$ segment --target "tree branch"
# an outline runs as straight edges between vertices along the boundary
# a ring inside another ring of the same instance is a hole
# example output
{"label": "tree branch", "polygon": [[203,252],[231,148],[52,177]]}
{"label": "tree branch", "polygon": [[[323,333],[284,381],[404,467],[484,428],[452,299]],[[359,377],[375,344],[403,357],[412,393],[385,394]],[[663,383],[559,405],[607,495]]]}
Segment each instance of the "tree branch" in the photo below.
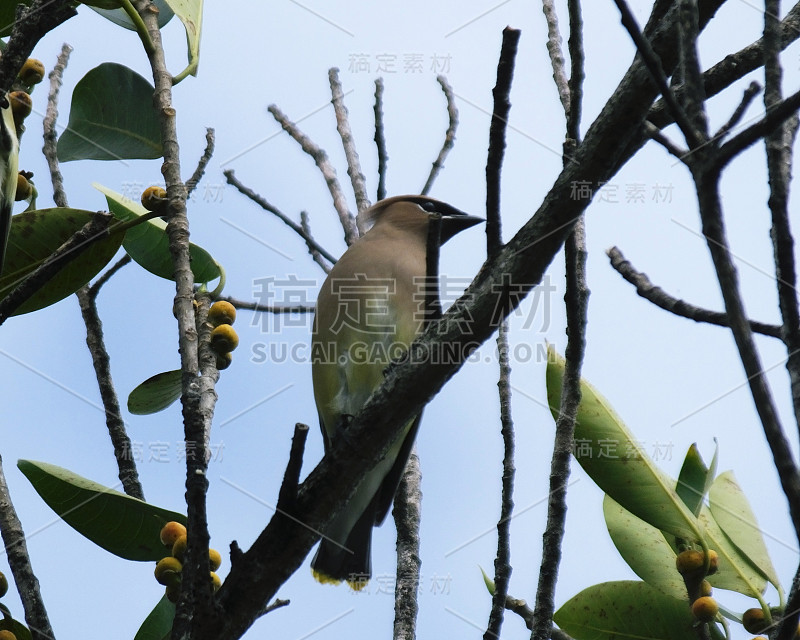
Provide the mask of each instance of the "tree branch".
{"label": "tree branch", "polygon": [[375,102],[374,106],[375,128],[374,140],[376,144],[378,163],[378,173],[377,202],[386,198],[386,172],[388,157],[384,132],[383,111],[383,101],[384,85],[382,77],[375,80]]}
{"label": "tree branch", "polygon": [[449,121],[442,147],[435,161],[433,162],[431,170],[424,186],[421,192],[422,195],[428,195],[438,175],[444,166],[444,161],[455,143],[455,136],[458,125],[458,111],[456,106],[454,93],[445,76],[439,75],[437,79],[446,98],[447,104],[447,109]]}

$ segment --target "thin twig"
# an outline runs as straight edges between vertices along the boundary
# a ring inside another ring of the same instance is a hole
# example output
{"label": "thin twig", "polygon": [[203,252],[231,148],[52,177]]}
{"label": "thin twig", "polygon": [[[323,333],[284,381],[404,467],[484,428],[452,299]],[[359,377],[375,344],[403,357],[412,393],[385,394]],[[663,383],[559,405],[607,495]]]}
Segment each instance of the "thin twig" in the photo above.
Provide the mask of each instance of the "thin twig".
{"label": "thin twig", "polygon": [[[501,435],[504,444],[500,515],[497,525],[497,554],[495,560],[494,591],[491,610],[483,640],[493,640],[500,637],[507,594],[512,570],[511,559],[510,530],[514,504],[513,499],[515,469],[514,464],[515,437],[511,409],[511,394],[508,325],[507,321],[501,321],[497,341],[499,360],[499,386]],[[510,111],[510,98],[515,62],[521,31],[506,27],[503,31],[502,43],[496,74],[496,82],[493,92],[493,111],[490,126],[486,170],[487,191],[486,210],[487,258],[494,258],[502,249],[501,205],[501,176],[506,140],[506,128]]]}
{"label": "thin twig", "polygon": [[565,115],[571,112],[569,81],[566,74],[566,65],[562,50],[562,40],[559,29],[558,18],[553,0],[542,0],[543,12],[545,16],[548,31],[547,48],[553,71],[553,77]]}
{"label": "thin twig", "polygon": [[567,117],[567,139],[578,140],[580,136],[580,126],[582,110],[583,86],[585,75],[585,57],[583,45],[583,24],[580,0],[568,0],[568,9],[570,28],[570,33],[568,41],[568,47],[571,63],[569,83],[570,107]]}
{"label": "thin twig", "polygon": [[706,98],[697,48],[697,42],[699,35],[699,25],[698,8],[696,0],[681,0],[678,24],[680,33],[679,40],[681,59],[681,69],[683,76],[683,91],[682,110],[690,124],[690,137],[681,129],[691,150],[699,143],[708,142],[709,137],[707,117],[705,111],[705,102]]}
{"label": "thin twig", "polygon": [[312,157],[325,180],[331,194],[334,207],[338,215],[344,231],[345,242],[349,247],[359,236],[355,218],[348,208],[345,196],[337,177],[335,168],[331,164],[326,152],[317,145],[307,136],[275,105],[269,105],[268,110],[287,133],[300,144],[303,151]]}
{"label": "thin twig", "polygon": [[388,158],[384,128],[383,113],[383,103],[384,83],[382,78],[375,79],[375,102],[374,106],[375,122],[375,131],[374,140],[376,144],[378,163],[378,175],[377,202],[386,198],[386,173]]}
{"label": "thin twig", "polygon": [[[330,273],[333,264],[326,260],[316,248],[307,241],[306,242],[309,253],[314,261],[315,261],[326,274]],[[303,237],[313,238],[313,236],[310,225],[310,221],[308,213],[305,211],[300,211],[300,224],[305,236]]]}
{"label": "thin twig", "polygon": [[[704,323],[725,327],[729,327],[727,315],[723,312],[717,312],[698,307],[668,294],[661,288],[653,284],[645,273],[637,271],[617,247],[612,247],[607,252],[612,267],[627,281],[635,286],[637,294],[657,306],[677,316]],[[781,327],[750,320],[751,331],[776,338],[781,338]]]}
{"label": "thin twig", "polygon": [[204,174],[208,164],[212,158],[215,146],[215,130],[210,127],[206,129],[206,146],[203,153],[200,158],[193,174],[189,180],[185,183],[187,196],[187,199],[195,189],[202,178]]}
{"label": "thin twig", "polygon": [[420,550],[421,492],[421,469],[415,445],[411,451],[395,496],[392,513],[397,529],[397,571],[395,589],[395,616],[393,626],[393,640],[414,640],[416,636],[416,624],[419,606],[418,601],[421,561]]}
{"label": "thin twig", "polygon": [[458,111],[456,106],[454,93],[445,76],[439,75],[437,79],[446,98],[448,115],[449,120],[444,142],[436,160],[433,163],[431,170],[424,186],[421,192],[422,195],[428,195],[436,178],[444,166],[444,161],[455,143],[455,136],[458,125]]}
{"label": "thin twig", "polygon": [[643,131],[648,137],[658,143],[667,150],[667,152],[682,161],[689,152],[685,149],[679,147],[673,142],[657,127],[648,121],[643,122]]}
{"label": "thin twig", "polygon": [[678,103],[674,94],[668,83],[661,61],[648,40],[642,33],[632,13],[625,0],[614,0],[621,13],[621,21],[629,33],[637,48],[654,81],[658,87],[669,109],[670,113],[686,138],[690,148],[695,148],[704,142],[702,135],[697,131],[685,112]]}
{"label": "thin twig", "polygon": [[300,474],[302,467],[306,441],[309,431],[309,426],[301,423],[296,423],[290,451],[290,455],[279,492],[277,507],[276,511],[292,513],[299,483]]}
{"label": "thin twig", "polygon": [[33,572],[27,548],[26,539],[21,522],[13,505],[0,458],[0,530],[10,568],[25,611],[25,619],[30,630],[33,640],[54,640],[55,636],[40,592],[38,580]]}
{"label": "thin twig", "polygon": [[57,138],[55,125],[58,117],[58,100],[64,71],[68,63],[72,47],[64,43],[53,70],[49,73],[50,85],[46,112],[43,120],[44,140],[43,152],[48,164],[53,188],[53,199],[58,207],[68,207],[66,194],[64,190],[63,179],[58,163],[56,146]]}
{"label": "thin twig", "polygon": [[316,308],[312,305],[266,305],[242,300],[229,296],[218,296],[214,300],[223,300],[229,302],[238,309],[243,309],[258,312],[270,313],[278,315],[282,314],[301,313],[313,313]]}
{"label": "thin twig", "polygon": [[[360,162],[351,128],[349,122],[348,112],[344,102],[344,96],[342,87],[338,74],[338,68],[330,68],[329,73],[329,80],[332,96],[332,102],[337,124],[337,130],[341,138],[348,168],[348,172],[355,196],[358,212],[364,211],[371,205],[367,191],[366,179],[361,170]],[[364,233],[365,229],[361,227],[362,222],[357,215],[356,219],[359,226],[359,233]]]}
{"label": "thin twig", "polygon": [[108,269],[99,277],[96,280],[89,288],[90,294],[94,297],[98,296],[99,291],[110,279],[114,275],[122,268],[132,262],[132,258],[127,254],[126,254],[116,262],[113,266]]}
{"label": "thin twig", "polygon": [[310,251],[316,251],[332,264],[336,262],[336,258],[315,241],[313,237],[304,229],[302,225],[295,222],[288,216],[279,209],[270,203],[263,197],[241,183],[235,175],[233,170],[229,169],[222,172],[228,183],[233,186],[241,193],[250,199],[264,209],[274,215],[288,226],[300,236],[308,246]]}
{"label": "thin twig", "polygon": [[753,81],[744,92],[742,99],[739,105],[727,122],[715,133],[712,139],[717,140],[722,138],[728,134],[740,121],[747,109],[751,103],[761,90],[761,86],[757,82]]}

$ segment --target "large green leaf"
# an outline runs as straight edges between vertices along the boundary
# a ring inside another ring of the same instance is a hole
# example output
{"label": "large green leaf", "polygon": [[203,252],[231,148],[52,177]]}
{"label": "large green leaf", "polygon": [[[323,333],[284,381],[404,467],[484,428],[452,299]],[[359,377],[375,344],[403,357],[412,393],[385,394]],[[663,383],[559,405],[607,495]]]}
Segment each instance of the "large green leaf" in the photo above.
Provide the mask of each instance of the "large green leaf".
{"label": "large green leaf", "polygon": [[[84,0],[83,4],[85,4],[104,17],[114,23],[129,30],[136,31],[136,26],[126,12],[120,8],[120,4],[119,0]],[[158,10],[158,25],[160,29],[167,24],[175,14],[165,0],[153,0],[153,3]]]}
{"label": "large green leaf", "polygon": [[711,467],[707,467],[701,457],[696,442],[689,449],[683,463],[677,482],[676,491],[688,508],[694,515],[698,515],[702,506],[704,498],[710,487],[715,475],[718,449],[715,452]]}
{"label": "large green leaf", "polygon": [[[0,298],[5,297],[31,272],[43,263],[59,247],[94,217],[94,212],[68,208],[54,208],[41,210],[26,211],[12,217],[4,267],[0,279]],[[72,294],[98,273],[116,254],[122,242],[124,232],[116,232],[99,239],[75,259],[65,265],[61,271],[15,311],[15,315],[37,310],[50,305]]]}
{"label": "large green leaf", "polygon": [[638,518],[622,507],[606,494],[603,503],[604,518],[611,538],[623,558],[640,578],[663,593],[677,599],[684,599],[688,602],[687,589],[675,566],[676,554],[660,530]]}
{"label": "large green leaf", "polygon": [[129,395],[127,403],[129,412],[135,415],[149,415],[163,410],[170,406],[180,397],[182,390],[182,370],[175,370],[157,374],[149,378],[135,388]]}
{"label": "large green leaf", "polygon": [[199,52],[202,22],[203,0],[165,0],[183,23],[186,31],[189,63],[185,69],[174,78],[176,83],[188,75],[196,76],[199,62]]}
{"label": "large green leaf", "polygon": [[632,581],[618,581],[598,584],[584,590],[572,598],[555,613],[554,620],[560,628],[576,640],[619,640],[623,639],[672,640],[696,640],[697,634],[693,628],[694,620],[687,600],[680,600],[667,596],[644,582]]}
{"label": "large green leaf", "polygon": [[[159,219],[152,219],[129,229],[123,242],[123,247],[133,260],[152,273],[166,279],[173,279],[173,263],[169,248],[169,241],[165,232],[167,224]],[[148,213],[141,205],[110,189],[96,183],[92,185],[105,195],[111,212],[121,220],[132,221]],[[219,267],[209,253],[197,245],[190,243],[191,266],[196,283],[206,283],[220,277]]]}
{"label": "large green leaf", "polygon": [[153,87],[141,76],[125,66],[114,63],[104,63],[88,72],[77,84],[73,92],[68,127],[59,138],[57,146],[58,157],[61,162],[85,159],[106,160],[139,159],[154,159],[162,156],[159,120],[153,105]]}
{"label": "large green leaf", "polygon": [[[573,452],[578,462],[601,489],[627,510],[658,529],[691,541],[700,541],[701,533],[697,520],[675,492],[675,482],[657,467],[601,394],[583,379],[581,385],[582,396],[575,427]],[[546,376],[548,402],[554,419],[558,418],[565,361],[550,344],[548,348],[548,362]]]}
{"label": "large green leaf", "polygon": [[18,467],[43,499],[65,522],[94,543],[117,556],[130,560],[141,561],[156,561],[169,554],[160,541],[160,532],[165,523],[173,520],[186,524],[186,518],[181,514],[157,507],[84,478],[66,469],[48,463],[26,460],[18,460]]}
{"label": "large green leaf", "polygon": [[706,578],[714,587],[731,590],[753,597],[764,592],[766,588],[766,581],[764,577],[747,559],[730,540],[719,526],[713,514],[708,507],[703,506],[699,515],[699,520],[703,528],[704,537],[709,547],[717,552],[719,560],[719,569],[717,573]]}
{"label": "large green leaf", "polygon": [[170,636],[176,609],[175,605],[164,596],[147,617],[139,629],[134,640],[168,640]]}
{"label": "large green leaf", "polygon": [[726,471],[716,478],[709,492],[710,510],[722,530],[746,559],[768,580],[777,588],[781,588],[775,569],[772,563],[754,513],[744,493],[735,478],[733,471]]}

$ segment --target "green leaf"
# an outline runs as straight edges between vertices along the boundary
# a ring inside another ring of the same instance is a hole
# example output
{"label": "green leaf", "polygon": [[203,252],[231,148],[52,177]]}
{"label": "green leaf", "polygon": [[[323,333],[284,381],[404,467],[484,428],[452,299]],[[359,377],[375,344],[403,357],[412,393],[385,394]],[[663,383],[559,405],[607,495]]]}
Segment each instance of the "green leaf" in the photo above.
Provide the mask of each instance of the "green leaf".
{"label": "green leaf", "polygon": [[156,561],[169,554],[160,541],[160,531],[168,521],[177,521],[185,525],[186,517],[181,514],[154,506],[84,478],[66,469],[48,463],[26,460],[18,460],[18,467],[43,499],[63,520],[77,531],[102,548],[122,558],[138,561]]}
{"label": "green leaf", "polygon": [[[129,229],[123,242],[123,247],[133,260],[152,273],[166,279],[173,279],[173,263],[169,248],[169,242],[166,232],[166,223],[159,219],[152,219]],[[121,220],[130,221],[148,213],[141,205],[118,193],[94,182],[93,186],[105,195],[111,212]],[[194,276],[194,281],[198,283],[206,283],[220,277],[220,268],[209,253],[197,245],[190,243],[191,266]]]}
{"label": "green leaf", "polygon": [[780,584],[770,558],[759,526],[748,500],[735,478],[733,471],[726,471],[718,476],[712,485],[709,493],[710,511],[722,530],[749,563],[777,588],[780,589]]}
{"label": "green leaf", "polygon": [[[119,0],[92,0],[91,2],[86,1],[82,2],[104,17],[114,23],[129,30],[136,31],[136,27],[131,19],[123,9],[119,8]],[[160,29],[167,24],[173,17],[174,13],[165,0],[153,0],[154,5],[158,10],[158,25]]]}
{"label": "green leaf", "polygon": [[147,617],[139,629],[134,640],[168,640],[170,636],[176,609],[175,605],[164,596]]}
{"label": "green leaf", "polygon": [[3,616],[0,620],[0,630],[4,630],[11,631],[16,636],[17,640],[32,640],[32,635],[29,629],[22,623],[12,618],[9,608],[0,603],[0,610]]}
{"label": "green leaf", "polygon": [[484,570],[480,567],[479,567],[486,587],[489,593],[493,596],[495,592],[496,586],[494,580],[488,576]]}
{"label": "green leaf", "polygon": [[[680,472],[676,488],[678,494],[689,509],[694,515],[698,515],[702,506],[704,498],[714,478],[715,469],[709,469],[701,458],[696,442],[689,448]],[[715,467],[717,456],[715,452],[713,467]]]}
{"label": "green leaf", "polygon": [[[54,251],[93,218],[94,212],[68,208],[54,208],[41,210],[26,211],[12,217],[4,267],[0,279],[0,299],[6,296],[31,272],[51,256]],[[124,232],[115,232],[96,241],[78,257],[70,262],[54,277],[15,311],[15,315],[31,312],[48,306],[70,295],[91,280],[116,254],[122,242]]]}
{"label": "green leaf", "polygon": [[72,97],[68,127],[60,137],[57,145],[58,159],[62,162],[85,159],[106,160],[137,159],[154,159],[162,156],[160,127],[153,103],[154,88],[141,76],[125,66],[114,63],[104,63],[88,72],[76,85]]}
{"label": "green leaf", "polygon": [[149,378],[135,388],[129,395],[127,405],[129,412],[135,415],[147,415],[159,412],[170,406],[180,397],[182,390],[182,370],[175,370],[157,374]]}
{"label": "green leaf", "polygon": [[717,573],[706,578],[713,587],[735,591],[755,598],[766,590],[766,581],[764,577],[742,554],[730,540],[719,526],[711,510],[704,505],[699,516],[699,521],[703,527],[705,539],[709,547],[718,553],[719,569]]}
{"label": "green leaf", "polygon": [[687,590],[683,580],[676,570],[676,554],[660,530],[638,518],[622,507],[606,494],[603,503],[604,516],[611,539],[623,558],[640,578],[663,593],[674,598],[688,600]]}
{"label": "green leaf", "polygon": [[[583,468],[600,488],[628,511],[657,528],[688,540],[697,541],[702,537],[697,520],[679,497],[674,488],[675,482],[656,466],[600,393],[583,379],[581,385],[582,400],[579,406],[574,435],[574,455]],[[558,416],[565,362],[550,344],[548,348],[548,362],[546,376],[548,402],[555,420]]]}
{"label": "green leaf", "polygon": [[188,75],[196,76],[199,62],[199,54],[202,20],[203,0],[165,0],[183,23],[186,31],[189,63],[187,67],[173,79],[177,83]]}
{"label": "green leaf", "polygon": [[28,6],[31,4],[31,0],[24,0],[15,2],[14,0],[3,0],[0,4],[0,37],[5,37],[11,34],[15,20],[17,6],[21,4]]}
{"label": "green leaf", "polygon": [[598,584],[584,590],[565,603],[554,615],[554,620],[560,628],[576,640],[619,640],[625,638],[655,640],[694,640],[698,637],[693,628],[693,618],[687,599],[681,600],[670,597],[643,582],[633,581],[618,581]]}

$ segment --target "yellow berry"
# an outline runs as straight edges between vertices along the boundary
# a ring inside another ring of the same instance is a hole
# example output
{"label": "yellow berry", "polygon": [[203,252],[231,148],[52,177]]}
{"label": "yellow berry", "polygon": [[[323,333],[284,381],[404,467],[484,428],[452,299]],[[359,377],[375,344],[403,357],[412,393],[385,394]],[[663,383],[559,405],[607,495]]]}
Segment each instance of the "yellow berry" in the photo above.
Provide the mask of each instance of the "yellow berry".
{"label": "yellow berry", "polygon": [[187,536],[184,534],[177,539],[174,544],[172,548],[172,556],[182,562],[183,562],[187,544]]}
{"label": "yellow berry", "polygon": [[161,213],[166,213],[167,209],[167,193],[164,188],[156,186],[150,186],[142,193],[141,200],[143,207],[149,211]]}
{"label": "yellow berry", "polygon": [[177,559],[170,556],[161,559],[157,564],[154,573],[156,580],[161,584],[167,586],[173,585],[179,583],[182,566],[181,562]]}
{"label": "yellow berry", "polygon": [[220,567],[222,562],[222,558],[220,552],[214,549],[209,549],[209,557],[210,569],[213,573]]}
{"label": "yellow berry", "polygon": [[707,580],[703,580],[700,585],[699,596],[710,596],[712,592],[712,586]]}
{"label": "yellow berry", "polygon": [[704,564],[704,555],[701,551],[693,550],[684,550],[676,558],[676,567],[678,572],[682,575],[691,575],[701,570]]}
{"label": "yellow berry", "polygon": [[171,548],[179,537],[186,535],[186,527],[182,524],[176,521],[172,521],[166,523],[161,530],[160,537],[161,542],[166,546]]}
{"label": "yellow berry", "polygon": [[750,633],[759,633],[765,630],[767,626],[765,619],[765,614],[761,608],[752,608],[745,611],[742,617],[742,623],[745,629]]}
{"label": "yellow berry", "polygon": [[708,596],[704,596],[697,599],[692,605],[692,612],[695,618],[703,622],[711,622],[717,616],[719,609],[718,604],[714,598]]}
{"label": "yellow berry", "polygon": [[220,371],[224,370],[228,368],[232,362],[232,354],[230,352],[222,354],[216,354],[216,368]]}
{"label": "yellow berry", "polygon": [[8,591],[9,585],[8,581],[5,575],[0,571],[0,597],[5,596]]}
{"label": "yellow berry", "polygon": [[223,300],[220,300],[211,305],[208,314],[208,321],[215,327],[224,324],[234,324],[236,317],[236,309],[231,303]]}
{"label": "yellow berry", "polygon": [[213,590],[216,592],[220,587],[222,583],[221,579],[216,573],[212,571],[210,574],[212,581],[213,586]]}
{"label": "yellow berry", "polygon": [[34,85],[39,83],[43,80],[45,73],[45,68],[42,62],[36,59],[28,58],[22,67],[18,75],[24,84],[29,85]]}
{"label": "yellow berry", "polygon": [[17,636],[12,632],[9,630],[0,630],[0,640],[17,640]]}
{"label": "yellow berry", "polygon": [[15,124],[18,128],[24,120],[32,113],[32,100],[29,94],[24,91],[12,91],[8,96],[12,111]]}
{"label": "yellow berry", "polygon": [[718,555],[716,551],[712,549],[713,550],[709,550],[709,566],[708,575],[713,575],[718,571],[719,565],[719,560]]}
{"label": "yellow berry", "polygon": [[217,354],[224,354],[235,350],[239,342],[238,336],[232,326],[227,324],[216,326],[211,332],[210,343],[211,349]]}
{"label": "yellow berry", "polygon": [[30,183],[26,177],[19,172],[17,179],[16,193],[15,197],[15,201],[27,200],[30,196],[32,192],[32,188]]}

